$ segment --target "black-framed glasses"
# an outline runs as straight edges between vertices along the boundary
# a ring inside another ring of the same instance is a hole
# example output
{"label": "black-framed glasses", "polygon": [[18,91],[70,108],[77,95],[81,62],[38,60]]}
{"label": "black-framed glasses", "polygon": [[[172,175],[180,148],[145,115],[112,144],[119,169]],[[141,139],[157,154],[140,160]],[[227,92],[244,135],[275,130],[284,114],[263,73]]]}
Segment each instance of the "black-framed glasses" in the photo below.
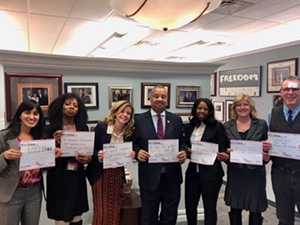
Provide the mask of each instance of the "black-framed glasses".
{"label": "black-framed glasses", "polygon": [[291,92],[289,91],[295,92],[299,91],[299,88],[282,88],[281,90],[286,93]]}

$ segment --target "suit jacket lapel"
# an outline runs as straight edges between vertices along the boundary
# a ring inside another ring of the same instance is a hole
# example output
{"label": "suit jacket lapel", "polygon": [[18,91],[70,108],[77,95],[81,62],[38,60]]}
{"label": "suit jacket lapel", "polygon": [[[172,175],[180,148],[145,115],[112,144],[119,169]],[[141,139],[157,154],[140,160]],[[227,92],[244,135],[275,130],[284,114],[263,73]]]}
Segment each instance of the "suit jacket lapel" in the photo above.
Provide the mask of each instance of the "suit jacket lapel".
{"label": "suit jacket lapel", "polygon": [[257,128],[257,124],[258,126],[257,122],[259,122],[255,119],[253,119],[252,121],[251,119],[251,124],[248,132],[247,135],[246,139],[248,140],[251,139],[251,138],[255,132]]}
{"label": "suit jacket lapel", "polygon": [[167,137],[169,136],[167,135],[172,133],[172,127],[173,129],[172,122],[172,114],[166,111],[164,112],[166,112],[165,116],[166,114],[165,127],[165,135],[164,135],[166,139]]}
{"label": "suit jacket lapel", "polygon": [[[11,139],[7,141],[7,142],[10,147],[11,148],[17,150],[19,150],[19,142],[17,138],[13,139]],[[20,161],[18,158],[18,160],[14,160],[16,163],[18,169],[19,167]]]}
{"label": "suit jacket lapel", "polygon": [[240,135],[237,129],[236,122],[235,120],[231,120],[230,123],[230,132],[231,132],[233,137],[237,139],[241,139]]}
{"label": "suit jacket lapel", "polygon": [[156,139],[158,138],[157,133],[154,126],[152,116],[150,110],[145,114],[145,122],[147,126],[150,131],[151,134],[153,134],[153,138],[157,138]]}

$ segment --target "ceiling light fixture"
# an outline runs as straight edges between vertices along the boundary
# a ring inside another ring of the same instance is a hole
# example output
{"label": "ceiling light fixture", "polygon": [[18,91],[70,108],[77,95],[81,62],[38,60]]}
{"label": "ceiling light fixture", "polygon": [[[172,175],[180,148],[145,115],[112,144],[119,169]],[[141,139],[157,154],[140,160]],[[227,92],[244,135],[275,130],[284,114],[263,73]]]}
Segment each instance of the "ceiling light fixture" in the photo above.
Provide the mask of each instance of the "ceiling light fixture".
{"label": "ceiling light fixture", "polygon": [[110,3],[113,9],[124,16],[133,18],[138,22],[149,27],[160,30],[162,29],[165,31],[183,26],[189,23],[193,22],[199,18],[204,14],[212,11],[220,5],[222,0],[111,0]]}

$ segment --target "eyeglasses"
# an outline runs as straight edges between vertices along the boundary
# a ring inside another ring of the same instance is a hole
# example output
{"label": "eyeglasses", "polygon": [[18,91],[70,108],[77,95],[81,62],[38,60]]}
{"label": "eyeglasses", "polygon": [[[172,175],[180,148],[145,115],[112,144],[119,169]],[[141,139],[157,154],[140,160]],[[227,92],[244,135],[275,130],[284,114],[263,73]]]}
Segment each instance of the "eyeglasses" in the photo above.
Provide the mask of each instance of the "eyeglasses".
{"label": "eyeglasses", "polygon": [[282,88],[281,90],[285,93],[291,92],[289,91],[295,92],[299,91],[299,88]]}

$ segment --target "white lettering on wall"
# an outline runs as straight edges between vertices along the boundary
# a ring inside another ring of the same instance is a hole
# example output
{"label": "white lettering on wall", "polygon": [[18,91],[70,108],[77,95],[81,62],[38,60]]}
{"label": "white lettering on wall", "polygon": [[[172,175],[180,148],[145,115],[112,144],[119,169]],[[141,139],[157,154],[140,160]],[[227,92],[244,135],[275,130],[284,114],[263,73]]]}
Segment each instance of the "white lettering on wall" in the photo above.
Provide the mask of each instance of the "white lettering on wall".
{"label": "white lettering on wall", "polygon": [[221,75],[220,78],[220,83],[226,82],[243,81],[258,81],[258,74],[240,74],[236,75]]}

